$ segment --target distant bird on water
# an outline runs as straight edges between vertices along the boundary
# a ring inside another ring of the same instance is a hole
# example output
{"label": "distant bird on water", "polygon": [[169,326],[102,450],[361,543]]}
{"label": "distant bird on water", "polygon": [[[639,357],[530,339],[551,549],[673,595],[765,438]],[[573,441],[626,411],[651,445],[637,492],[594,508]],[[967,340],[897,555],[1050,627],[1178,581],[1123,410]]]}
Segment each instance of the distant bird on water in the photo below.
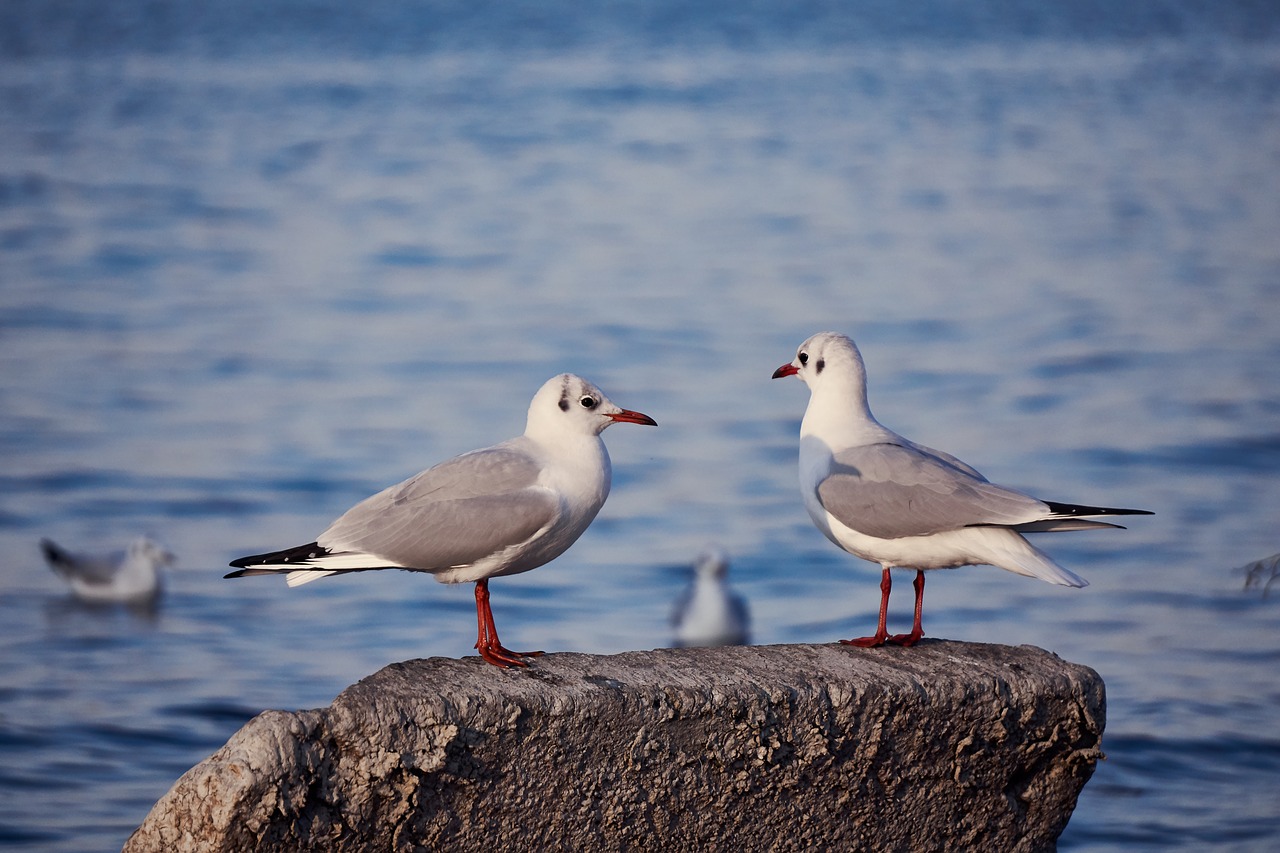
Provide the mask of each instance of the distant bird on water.
{"label": "distant bird on water", "polygon": [[723,549],[709,546],[699,557],[694,567],[694,576],[691,583],[678,601],[673,616],[676,645],[680,647],[703,647],[745,644],[749,642],[749,611],[744,599],[730,589],[727,581],[728,557]]}
{"label": "distant bird on water", "polygon": [[173,565],[175,556],[150,538],[140,537],[130,543],[124,551],[105,554],[84,554],[70,552],[48,539],[41,539],[40,546],[44,557],[53,571],[68,584],[73,595],[82,601],[98,603],[120,602],[125,603],[138,603],[154,599],[161,591],[160,568]]}
{"label": "distant bird on water", "polygon": [[[921,621],[925,571],[983,563],[1064,586],[1083,587],[1088,582],[1059,565],[1028,542],[1022,533],[1120,527],[1086,517],[1151,514],[1144,510],[1084,506],[1039,500],[1023,493],[988,482],[979,472],[955,457],[908,440],[878,423],[868,405],[864,364],[856,344],[843,334],[825,332],[813,335],[800,346],[794,359],[775,370],[773,378],[797,375],[808,385],[811,396],[801,424],[799,466],[802,499],[815,525],[841,549],[882,566],[880,617],[875,635],[840,642],[869,648],[889,642],[910,647],[923,636]],[[911,633],[889,636],[886,626],[892,567],[915,569],[915,613]]]}
{"label": "distant bird on water", "polygon": [[610,490],[611,464],[600,433],[614,423],[657,425],[649,416],[616,406],[595,385],[575,375],[565,373],[548,380],[531,400],[524,435],[445,461],[362,501],[331,524],[313,543],[280,551],[237,559],[230,564],[239,569],[225,577],[283,573],[291,587],[333,574],[386,569],[428,572],[444,583],[475,583],[478,635],[475,647],[486,661],[499,667],[526,666],[525,658],[543,653],[508,651],[499,640],[489,602],[488,579],[532,570],[559,556],[581,536],[600,510]]}

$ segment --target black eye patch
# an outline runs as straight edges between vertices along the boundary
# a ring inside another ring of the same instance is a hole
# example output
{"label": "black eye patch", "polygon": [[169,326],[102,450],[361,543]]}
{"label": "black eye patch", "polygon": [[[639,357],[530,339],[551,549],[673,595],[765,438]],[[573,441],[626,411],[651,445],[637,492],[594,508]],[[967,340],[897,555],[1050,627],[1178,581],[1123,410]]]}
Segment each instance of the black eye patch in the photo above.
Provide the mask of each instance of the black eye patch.
{"label": "black eye patch", "polygon": [[820,374],[825,366],[825,360],[820,358],[815,364],[816,372]]}

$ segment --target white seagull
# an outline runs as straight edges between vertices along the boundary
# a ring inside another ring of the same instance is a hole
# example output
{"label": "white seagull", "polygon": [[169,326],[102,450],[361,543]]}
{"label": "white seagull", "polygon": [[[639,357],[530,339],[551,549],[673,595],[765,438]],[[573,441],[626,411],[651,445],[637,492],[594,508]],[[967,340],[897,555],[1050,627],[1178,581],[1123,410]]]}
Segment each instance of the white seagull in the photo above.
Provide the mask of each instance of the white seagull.
{"label": "white seagull", "polygon": [[707,547],[695,563],[693,580],[677,603],[672,621],[675,627],[675,638],[677,647],[706,647],[747,644],[749,632],[749,610],[743,598],[730,589],[727,582],[728,556],[720,547]]}
{"label": "white seagull", "polygon": [[106,554],[82,554],[70,552],[48,539],[42,539],[40,545],[43,555],[53,571],[66,581],[75,597],[87,602],[103,603],[112,602],[144,602],[155,598],[161,590],[160,568],[172,565],[175,561],[174,555],[148,537],[139,537],[130,543],[125,551]]}
{"label": "white seagull", "polygon": [[475,583],[478,630],[476,648],[485,660],[499,667],[524,666],[522,658],[543,654],[513,652],[501,646],[489,605],[488,578],[530,571],[558,557],[584,533],[606,500],[611,484],[611,462],[599,433],[615,422],[657,425],[649,416],[614,405],[595,385],[575,375],[563,374],[548,380],[531,400],[524,435],[445,461],[362,501],[331,524],[312,544],[234,560],[230,565],[239,569],[226,578],[283,572],[290,587],[330,575],[381,569],[400,569],[432,573],[440,583]]}
{"label": "white seagull", "polygon": [[[804,504],[816,526],[841,549],[882,566],[881,601],[877,631],[873,636],[840,642],[869,648],[889,642],[910,647],[923,636],[921,620],[925,570],[987,564],[1059,585],[1083,588],[1088,582],[1059,565],[1027,541],[1021,533],[1120,527],[1085,517],[1152,514],[1141,510],[1074,505],[1039,500],[1016,490],[992,484],[976,470],[951,455],[913,442],[880,425],[868,407],[864,364],[855,343],[844,335],[825,331],[812,336],[800,346],[794,359],[774,371],[773,378],[797,375],[809,386],[811,396],[801,425],[799,472]],[[891,567],[916,569],[914,622],[911,633],[889,636],[886,626]]]}

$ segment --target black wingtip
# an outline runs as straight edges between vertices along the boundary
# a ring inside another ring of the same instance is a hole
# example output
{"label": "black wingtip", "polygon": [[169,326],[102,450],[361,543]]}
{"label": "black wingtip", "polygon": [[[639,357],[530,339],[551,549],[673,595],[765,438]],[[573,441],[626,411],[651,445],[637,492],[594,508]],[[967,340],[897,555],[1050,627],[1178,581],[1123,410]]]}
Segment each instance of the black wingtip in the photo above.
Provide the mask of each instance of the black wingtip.
{"label": "black wingtip", "polygon": [[46,560],[53,562],[59,560],[62,555],[61,549],[49,539],[45,538],[40,540],[39,544],[42,552]]}
{"label": "black wingtip", "polygon": [[[278,551],[243,557],[232,561],[228,564],[235,569],[246,569],[265,564],[300,563],[331,553],[328,549],[319,546],[316,541],[308,544]],[[244,576],[245,573],[232,573],[225,577],[238,576]]]}
{"label": "black wingtip", "polygon": [[[245,571],[241,570],[242,571],[237,571],[226,574],[222,577],[225,579],[237,578],[245,576]],[[234,566],[238,563],[232,563],[230,565]]]}
{"label": "black wingtip", "polygon": [[1154,515],[1154,512],[1140,509],[1099,507],[1061,503],[1050,501],[1044,501],[1055,516],[1064,517],[1077,517],[1123,515]]}

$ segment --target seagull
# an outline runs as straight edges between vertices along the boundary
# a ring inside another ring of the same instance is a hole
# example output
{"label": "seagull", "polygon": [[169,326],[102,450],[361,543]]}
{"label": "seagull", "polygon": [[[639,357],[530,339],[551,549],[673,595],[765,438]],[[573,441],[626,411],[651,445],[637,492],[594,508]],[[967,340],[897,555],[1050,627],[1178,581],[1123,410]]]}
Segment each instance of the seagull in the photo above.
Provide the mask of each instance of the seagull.
{"label": "seagull", "polygon": [[119,602],[141,602],[153,599],[159,594],[161,586],[159,568],[172,565],[175,561],[174,555],[148,537],[139,537],[130,543],[125,551],[106,554],[78,554],[69,552],[49,539],[42,539],[40,545],[43,555],[53,571],[69,584],[73,596],[81,600],[96,603]]}
{"label": "seagull", "polygon": [[514,652],[501,646],[489,604],[488,578],[527,572],[557,558],[581,536],[600,510],[610,490],[611,466],[600,432],[614,423],[657,424],[650,416],[616,406],[595,385],[576,375],[562,374],[547,381],[532,398],[524,435],[447,460],[368,498],[351,508],[310,544],[235,560],[227,578],[283,573],[290,587],[331,575],[382,569],[399,569],[431,573],[442,583],[475,583],[478,635],[475,647],[483,659],[498,667],[527,666],[523,659],[543,652]]}
{"label": "seagull", "polygon": [[[775,370],[773,378],[797,375],[808,385],[811,395],[801,426],[799,460],[800,485],[805,506],[818,529],[843,550],[882,566],[880,618],[875,635],[840,642],[860,647],[878,647],[888,642],[910,647],[923,636],[921,621],[925,570],[985,564],[1068,587],[1084,587],[1088,583],[1031,545],[1022,533],[1121,527],[1087,517],[1153,514],[1144,510],[1086,506],[1039,500],[1019,491],[993,484],[972,467],[949,454],[912,442],[878,423],[868,407],[864,363],[852,339],[834,332],[821,332],[804,341],[793,360]],[[889,636],[886,627],[891,568],[916,569],[914,626],[909,634]]]}
{"label": "seagull", "polygon": [[695,563],[693,580],[678,602],[673,617],[677,647],[705,647],[748,644],[749,611],[744,600],[730,589],[727,582],[728,556],[720,547],[707,547]]}

